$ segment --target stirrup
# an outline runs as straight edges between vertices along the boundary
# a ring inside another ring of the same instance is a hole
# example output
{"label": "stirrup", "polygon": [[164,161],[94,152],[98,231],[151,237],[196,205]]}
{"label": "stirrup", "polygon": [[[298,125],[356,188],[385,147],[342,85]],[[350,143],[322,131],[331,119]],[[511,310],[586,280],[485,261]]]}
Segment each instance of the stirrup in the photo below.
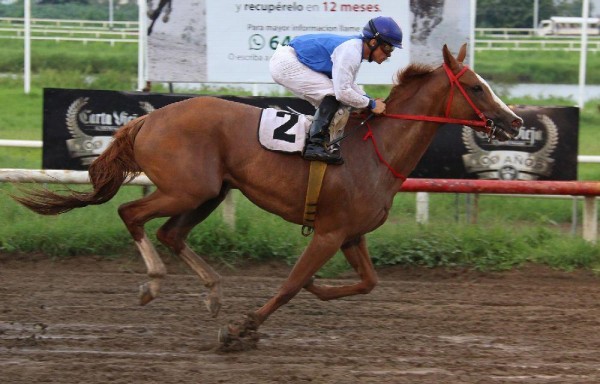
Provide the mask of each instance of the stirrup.
{"label": "stirrup", "polygon": [[328,151],[333,159],[337,159],[335,163],[329,163],[335,165],[339,165],[344,164],[344,160],[341,156],[341,152],[339,143],[336,143],[331,145],[328,149]]}
{"label": "stirrup", "polygon": [[307,160],[314,161],[319,161],[324,162],[328,164],[335,165],[340,165],[344,163],[343,159],[341,157],[339,150],[334,153],[330,152],[326,147],[320,144],[314,144],[308,143],[303,154],[303,158]]}

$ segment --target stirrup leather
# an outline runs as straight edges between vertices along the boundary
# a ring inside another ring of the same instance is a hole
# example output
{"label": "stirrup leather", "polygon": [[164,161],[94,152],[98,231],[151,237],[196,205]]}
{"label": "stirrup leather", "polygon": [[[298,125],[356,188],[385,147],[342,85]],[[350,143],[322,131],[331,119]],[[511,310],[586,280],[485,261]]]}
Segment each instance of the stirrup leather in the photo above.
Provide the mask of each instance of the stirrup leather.
{"label": "stirrup leather", "polygon": [[314,232],[314,222],[316,218],[317,210],[317,204],[325,172],[327,167],[326,163],[319,161],[311,161],[306,195],[302,229],[301,231],[304,236],[308,236]]}

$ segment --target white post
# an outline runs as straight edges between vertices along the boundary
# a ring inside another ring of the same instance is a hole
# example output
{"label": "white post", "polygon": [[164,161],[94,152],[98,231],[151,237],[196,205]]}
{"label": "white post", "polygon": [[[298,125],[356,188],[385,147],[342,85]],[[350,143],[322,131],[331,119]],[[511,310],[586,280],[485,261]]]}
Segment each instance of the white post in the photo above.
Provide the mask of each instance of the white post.
{"label": "white post", "polygon": [[235,217],[236,207],[233,196],[233,191],[229,191],[224,200],[223,204],[223,208],[222,215],[224,222],[231,230],[235,230]]}
{"label": "white post", "polygon": [[416,192],[416,222],[420,224],[427,224],[429,220],[429,194],[426,192]]}
{"label": "white post", "polygon": [[596,196],[585,196],[583,218],[583,239],[590,242],[595,244],[597,241],[597,209]]}
{"label": "white post", "polygon": [[29,95],[31,87],[31,0],[24,0],[24,27],[25,31],[24,42],[24,93]]}
{"label": "white post", "polygon": [[113,0],[109,0],[109,27],[112,31],[113,27],[114,15],[114,11]]}
{"label": "white post", "polygon": [[580,59],[579,76],[579,98],[578,107],[582,110],[584,109],[585,101],[585,83],[586,75],[587,53],[588,29],[589,5],[589,0],[583,0],[582,18],[583,17],[581,28],[582,28],[581,39]]}
{"label": "white post", "polygon": [[146,21],[147,17],[146,12],[146,4],[145,0],[138,0],[138,5],[139,11],[138,16],[139,20],[138,43],[138,91],[141,91],[145,86],[146,75],[145,70],[145,62],[146,46],[147,30]]}
{"label": "white post", "polygon": [[471,25],[470,34],[469,59],[468,61],[471,68],[475,69],[475,44],[476,36],[475,38],[476,18],[476,0],[471,0],[470,3],[471,13],[471,17],[470,21]]}

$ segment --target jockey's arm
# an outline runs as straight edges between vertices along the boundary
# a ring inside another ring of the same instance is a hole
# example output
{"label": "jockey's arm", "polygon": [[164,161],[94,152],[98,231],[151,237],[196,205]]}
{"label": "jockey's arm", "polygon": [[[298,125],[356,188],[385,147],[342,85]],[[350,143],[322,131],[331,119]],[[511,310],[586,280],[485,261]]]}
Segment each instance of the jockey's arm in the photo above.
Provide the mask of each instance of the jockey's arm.
{"label": "jockey's arm", "polygon": [[370,99],[360,90],[356,84],[356,78],[361,65],[362,55],[362,45],[354,44],[355,40],[350,40],[340,45],[336,48],[331,56],[332,60],[332,80],[336,98],[342,104],[356,108],[365,108],[369,106]]}
{"label": "jockey's arm", "polygon": [[350,44],[354,41],[349,41],[337,47],[332,54],[332,80],[336,99],[345,105],[357,108],[369,108],[376,114],[383,113],[385,109],[385,103],[381,100],[370,99],[356,83],[356,79],[362,60],[362,45]]}

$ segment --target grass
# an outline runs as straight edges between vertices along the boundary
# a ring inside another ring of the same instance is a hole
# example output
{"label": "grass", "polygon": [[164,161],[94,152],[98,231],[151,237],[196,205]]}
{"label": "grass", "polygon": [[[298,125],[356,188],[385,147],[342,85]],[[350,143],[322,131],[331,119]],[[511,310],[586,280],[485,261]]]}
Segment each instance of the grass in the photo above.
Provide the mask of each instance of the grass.
{"label": "grass", "polygon": [[[371,254],[376,265],[407,264],[437,267],[465,266],[484,270],[509,268],[527,262],[541,263],[567,270],[577,268],[599,269],[600,248],[569,234],[572,204],[570,200],[481,196],[479,202],[478,225],[470,225],[466,212],[469,207],[465,195],[430,194],[430,225],[422,226],[415,223],[415,195],[410,192],[396,195],[388,222],[368,237]],[[42,45],[35,50],[32,93],[24,95],[22,79],[17,75],[0,76],[0,138],[40,140],[42,132],[43,87],[127,90],[134,89],[136,70],[136,52],[133,44],[111,47],[106,44],[73,45],[61,43],[56,45]],[[119,204],[141,197],[141,187],[124,187],[113,200],[99,207],[90,207],[55,217],[45,217],[34,215],[12,201],[7,194],[18,192],[13,185],[0,185],[0,215],[8,225],[0,226],[0,252],[42,252],[52,257],[61,257],[80,254],[96,254],[111,257],[136,252],[131,240],[117,214]],[[236,206],[236,230],[232,231],[223,221],[218,211],[198,226],[190,235],[189,244],[201,254],[233,264],[240,259],[263,259],[276,258],[293,263],[309,240],[301,236],[299,227],[258,209],[238,192],[234,191]],[[477,54],[477,70],[493,73],[518,69],[539,75],[554,64],[549,58],[538,57],[539,67],[532,67],[528,57]],[[597,100],[587,104],[580,117],[580,154],[600,155],[600,117]],[[41,168],[41,149],[1,148],[0,153],[0,168]],[[12,72],[20,54],[18,48],[7,43],[7,52],[0,57],[0,72]],[[573,105],[572,100],[553,99],[505,99],[508,103],[536,105]],[[321,272],[323,276],[331,276],[349,268],[342,255],[338,253]],[[600,168],[596,165],[581,165],[579,171],[579,180],[600,180]],[[367,86],[367,92],[374,96],[387,96],[389,86]],[[146,228],[152,235],[165,219],[152,221]],[[564,65],[574,65],[571,57],[555,59],[569,64],[558,65],[554,76],[561,72]],[[214,93],[240,93],[229,90],[210,90]],[[523,65],[509,64],[508,60],[523,61]],[[577,211],[581,218],[581,202]]]}
{"label": "grass", "polygon": [[[580,56],[579,52],[553,51],[538,51],[534,50],[522,51],[490,51],[486,50],[477,52],[475,64],[478,73],[488,80],[498,83],[506,83],[510,84],[519,83],[571,84],[578,84],[579,66]],[[586,84],[600,84],[600,52],[588,52],[587,59]]]}

